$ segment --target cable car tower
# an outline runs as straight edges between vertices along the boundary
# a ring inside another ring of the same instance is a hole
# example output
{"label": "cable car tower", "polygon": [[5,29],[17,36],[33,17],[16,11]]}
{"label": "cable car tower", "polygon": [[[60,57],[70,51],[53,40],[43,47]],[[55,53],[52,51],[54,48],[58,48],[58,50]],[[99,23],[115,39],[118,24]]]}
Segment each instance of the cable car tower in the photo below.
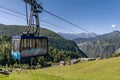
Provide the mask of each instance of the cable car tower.
{"label": "cable car tower", "polygon": [[[38,14],[42,12],[43,9],[40,3],[39,5],[36,0],[23,0],[26,4],[26,12],[27,26],[28,24],[27,28],[23,34],[18,36],[12,36],[12,49],[11,54],[13,58],[18,59],[25,58],[36,57],[46,55],[48,51],[48,38],[45,36],[41,36],[40,33],[39,17],[39,15]],[[27,5],[28,3],[30,6],[30,16],[28,16]],[[33,27],[33,31],[32,29]]]}

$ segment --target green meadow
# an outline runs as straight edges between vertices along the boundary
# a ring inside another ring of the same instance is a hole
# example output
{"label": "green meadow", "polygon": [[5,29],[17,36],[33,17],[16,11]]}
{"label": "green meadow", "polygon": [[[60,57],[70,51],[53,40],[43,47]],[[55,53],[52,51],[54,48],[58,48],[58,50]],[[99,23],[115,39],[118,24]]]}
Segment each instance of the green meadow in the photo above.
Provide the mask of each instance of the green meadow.
{"label": "green meadow", "polygon": [[120,57],[116,57],[118,58],[113,58],[100,60],[85,62],[80,62],[80,63],[68,66],[55,66],[47,68],[32,70],[27,70],[19,71],[15,70],[7,76],[5,75],[0,74],[0,80],[120,80]]}

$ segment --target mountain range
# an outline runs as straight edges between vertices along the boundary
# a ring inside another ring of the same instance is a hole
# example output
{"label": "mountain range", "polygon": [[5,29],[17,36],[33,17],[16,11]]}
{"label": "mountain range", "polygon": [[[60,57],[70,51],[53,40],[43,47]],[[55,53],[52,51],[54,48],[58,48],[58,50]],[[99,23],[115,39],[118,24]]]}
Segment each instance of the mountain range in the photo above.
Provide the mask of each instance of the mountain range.
{"label": "mountain range", "polygon": [[84,52],[90,57],[100,57],[105,58],[110,56],[115,53],[116,53],[116,52],[120,47],[120,31],[113,31],[113,32],[105,34],[92,38],[88,39],[84,38],[78,38],[73,40],[78,44],[78,45],[80,49]]}
{"label": "mountain range", "polygon": [[59,35],[66,39],[71,40],[78,38],[93,38],[99,35],[96,34],[94,33],[80,33],[76,34],[68,33],[58,33]]}
{"label": "mountain range", "polygon": [[[54,32],[47,29],[41,28],[41,35],[47,36],[49,40],[49,46],[50,48],[59,50],[64,51],[69,51],[73,53],[78,54],[82,57],[100,57],[105,58],[110,56],[115,53],[119,53],[120,51],[120,31],[113,31],[113,32],[101,35],[98,35],[98,37],[95,33],[94,36],[88,37],[82,37],[82,38],[80,37],[73,40],[75,41],[69,40],[65,40],[67,39],[62,37],[62,36]],[[8,25],[0,24],[0,35],[5,35],[9,36],[23,34],[21,33],[25,30],[26,26],[10,25]],[[68,39],[73,39],[74,35],[72,38],[66,38]]]}

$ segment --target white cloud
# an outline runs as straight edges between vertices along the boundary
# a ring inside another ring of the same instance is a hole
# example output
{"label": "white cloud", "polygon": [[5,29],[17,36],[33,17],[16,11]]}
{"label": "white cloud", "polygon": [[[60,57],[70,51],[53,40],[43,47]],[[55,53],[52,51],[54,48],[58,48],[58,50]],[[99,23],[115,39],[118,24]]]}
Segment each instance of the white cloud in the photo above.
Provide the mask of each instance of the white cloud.
{"label": "white cloud", "polygon": [[114,24],[110,26],[113,28],[115,28],[118,27]]}

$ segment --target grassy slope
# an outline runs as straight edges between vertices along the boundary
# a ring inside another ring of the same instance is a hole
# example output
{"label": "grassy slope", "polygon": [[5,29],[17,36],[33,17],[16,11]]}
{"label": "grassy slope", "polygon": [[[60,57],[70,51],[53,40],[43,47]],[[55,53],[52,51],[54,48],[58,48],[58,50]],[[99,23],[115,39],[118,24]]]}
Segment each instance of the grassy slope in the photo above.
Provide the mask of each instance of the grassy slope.
{"label": "grassy slope", "polygon": [[15,72],[11,73],[10,75],[6,77],[7,76],[0,75],[0,80],[120,80],[120,57],[116,58],[114,58],[102,60],[86,62],[81,62],[81,63],[69,66],[60,67],[60,66],[53,67],[44,69],[34,70],[29,71]]}

